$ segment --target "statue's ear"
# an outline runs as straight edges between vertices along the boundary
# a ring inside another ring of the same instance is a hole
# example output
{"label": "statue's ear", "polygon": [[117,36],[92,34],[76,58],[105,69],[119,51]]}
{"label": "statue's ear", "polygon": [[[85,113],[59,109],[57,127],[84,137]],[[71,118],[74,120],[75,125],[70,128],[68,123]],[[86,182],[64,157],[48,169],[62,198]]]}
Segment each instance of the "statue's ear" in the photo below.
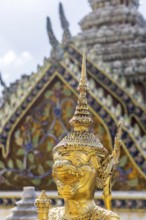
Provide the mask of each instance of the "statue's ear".
{"label": "statue's ear", "polygon": [[102,178],[101,180],[98,176],[96,179],[96,187],[99,189],[103,189],[104,185],[103,180],[102,182]]}
{"label": "statue's ear", "polygon": [[102,189],[103,189],[106,181],[109,176],[109,174],[111,173],[107,172],[108,168],[108,163],[109,165],[112,158],[110,154],[109,156],[105,158],[102,162],[98,163],[100,164],[100,166],[97,170],[97,174],[96,183],[97,188]]}
{"label": "statue's ear", "polygon": [[96,184],[97,188],[102,189],[103,189],[106,181],[109,175],[102,166],[101,168],[98,169],[97,173]]}
{"label": "statue's ear", "polygon": [[113,161],[113,155],[109,155],[102,163],[102,166],[105,174],[110,175],[113,169],[113,164],[114,166]]}
{"label": "statue's ear", "polygon": [[101,165],[100,162],[99,158],[95,155],[93,155],[90,160],[91,163],[93,167],[97,170],[98,170]]}

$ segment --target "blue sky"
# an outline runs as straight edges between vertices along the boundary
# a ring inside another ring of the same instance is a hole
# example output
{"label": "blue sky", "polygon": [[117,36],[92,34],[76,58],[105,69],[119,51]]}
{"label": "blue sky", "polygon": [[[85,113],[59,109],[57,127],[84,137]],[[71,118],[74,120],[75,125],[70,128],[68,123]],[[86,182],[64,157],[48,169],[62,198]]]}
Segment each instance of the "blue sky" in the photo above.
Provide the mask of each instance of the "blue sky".
{"label": "blue sky", "polygon": [[[53,25],[54,31],[58,39],[61,40],[62,32],[60,25],[58,10],[59,0],[0,0],[0,66],[0,71],[2,72],[4,80],[6,81],[7,85],[15,80],[20,78],[21,74],[30,74],[32,71],[36,71],[37,64],[41,65],[45,56],[48,57],[50,52],[50,47],[46,31],[46,17],[50,15]],[[73,35],[77,34],[80,30],[78,23],[87,13],[91,10],[87,0],[75,0],[71,1],[67,0],[62,0],[65,10],[66,15],[70,24],[70,29]],[[140,10],[146,19],[146,1],[142,0]]]}

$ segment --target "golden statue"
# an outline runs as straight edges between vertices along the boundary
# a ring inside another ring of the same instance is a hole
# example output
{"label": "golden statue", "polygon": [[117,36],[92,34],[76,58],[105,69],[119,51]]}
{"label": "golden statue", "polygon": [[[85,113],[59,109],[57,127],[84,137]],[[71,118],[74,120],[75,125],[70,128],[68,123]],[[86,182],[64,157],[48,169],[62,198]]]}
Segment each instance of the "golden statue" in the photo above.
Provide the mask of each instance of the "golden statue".
{"label": "golden statue", "polygon": [[[78,87],[79,94],[78,101],[74,115],[70,122],[73,129],[58,145],[54,147],[53,152],[54,164],[52,170],[54,179],[56,183],[59,196],[64,199],[65,203],[64,207],[52,207],[50,202],[44,191],[40,197],[36,201],[36,205],[38,209],[38,220],[112,220],[116,220],[120,217],[115,213],[111,211],[111,179],[119,160],[122,128],[122,123],[120,122],[117,134],[115,140],[114,150],[110,156],[108,156],[107,151],[103,146],[95,135],[89,130],[93,122],[88,107],[86,95],[88,90],[87,86],[86,67],[85,55],[83,59],[81,79]],[[94,195],[96,187],[104,190],[103,195],[106,209],[101,208],[96,205],[94,199]]]}

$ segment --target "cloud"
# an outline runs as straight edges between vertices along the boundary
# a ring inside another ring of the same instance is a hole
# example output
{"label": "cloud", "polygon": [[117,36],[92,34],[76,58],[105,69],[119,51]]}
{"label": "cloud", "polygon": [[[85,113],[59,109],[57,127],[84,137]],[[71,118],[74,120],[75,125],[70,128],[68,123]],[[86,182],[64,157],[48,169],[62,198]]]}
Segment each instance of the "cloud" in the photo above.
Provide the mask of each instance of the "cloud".
{"label": "cloud", "polygon": [[0,58],[0,65],[9,65],[15,61],[16,59],[16,55],[14,51],[9,51],[1,57]]}
{"label": "cloud", "polygon": [[27,51],[23,51],[25,52],[21,53],[19,57],[16,58],[18,59],[16,59],[14,64],[17,68],[17,66],[22,66],[29,62],[33,59],[32,55]]}
{"label": "cloud", "polygon": [[[20,53],[17,53],[13,50],[8,50],[7,52],[0,56],[0,72],[2,72],[2,76],[4,80],[5,81],[7,86],[12,82],[16,81],[15,80],[20,78],[21,74],[31,73],[30,72],[30,68],[33,69],[34,69],[35,64],[35,60],[29,51],[24,51]],[[0,97],[1,95],[1,91],[2,89],[0,85],[0,87]]]}
{"label": "cloud", "polygon": [[11,50],[7,52],[2,56],[0,58],[0,68],[1,66],[4,67],[12,65],[17,66],[21,66],[25,64],[33,59],[32,55],[27,51],[25,51],[20,54],[16,54],[16,52],[12,50]]}

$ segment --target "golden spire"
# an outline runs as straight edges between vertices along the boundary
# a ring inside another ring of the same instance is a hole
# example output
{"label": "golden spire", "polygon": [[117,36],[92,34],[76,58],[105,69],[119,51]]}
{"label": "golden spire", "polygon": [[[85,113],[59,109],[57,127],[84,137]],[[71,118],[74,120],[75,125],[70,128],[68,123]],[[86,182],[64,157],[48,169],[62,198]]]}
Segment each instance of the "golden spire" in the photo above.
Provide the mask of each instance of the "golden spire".
{"label": "golden spire", "polygon": [[86,99],[88,88],[87,83],[86,66],[86,57],[84,52],[83,57],[82,66],[82,70],[81,77],[78,89],[79,93],[78,101],[73,118],[70,121],[70,123],[73,127],[75,132],[76,131],[88,131],[90,126],[93,122],[93,121],[90,114],[88,107],[87,98]]}

